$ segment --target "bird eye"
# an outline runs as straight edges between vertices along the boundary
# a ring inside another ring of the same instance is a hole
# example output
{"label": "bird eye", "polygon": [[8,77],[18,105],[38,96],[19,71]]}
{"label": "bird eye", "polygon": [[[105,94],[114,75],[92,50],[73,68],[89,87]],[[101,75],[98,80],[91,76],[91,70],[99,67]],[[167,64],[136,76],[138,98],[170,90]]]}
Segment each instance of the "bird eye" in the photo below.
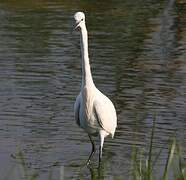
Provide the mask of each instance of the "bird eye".
{"label": "bird eye", "polygon": [[80,20],[83,21],[83,18]]}

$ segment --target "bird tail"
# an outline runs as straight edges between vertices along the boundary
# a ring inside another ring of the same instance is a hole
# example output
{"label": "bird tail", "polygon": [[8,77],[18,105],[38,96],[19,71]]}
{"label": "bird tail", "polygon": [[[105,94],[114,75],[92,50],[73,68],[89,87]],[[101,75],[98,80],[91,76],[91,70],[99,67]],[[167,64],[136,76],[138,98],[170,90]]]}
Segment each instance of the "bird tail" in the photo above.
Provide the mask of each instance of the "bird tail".
{"label": "bird tail", "polygon": [[115,131],[111,132],[111,136],[113,140],[115,132]]}

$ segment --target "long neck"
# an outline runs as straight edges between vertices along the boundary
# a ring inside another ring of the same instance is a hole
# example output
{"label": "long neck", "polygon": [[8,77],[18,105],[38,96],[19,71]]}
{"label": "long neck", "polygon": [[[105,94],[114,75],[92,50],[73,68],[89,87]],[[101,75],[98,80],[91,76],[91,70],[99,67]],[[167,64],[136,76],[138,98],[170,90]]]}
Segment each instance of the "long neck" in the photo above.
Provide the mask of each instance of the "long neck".
{"label": "long neck", "polygon": [[81,42],[81,46],[82,62],[82,89],[85,86],[89,86],[94,85],[92,77],[91,70],[89,62],[88,47],[88,38],[86,26],[84,25],[81,29],[81,34],[80,38]]}

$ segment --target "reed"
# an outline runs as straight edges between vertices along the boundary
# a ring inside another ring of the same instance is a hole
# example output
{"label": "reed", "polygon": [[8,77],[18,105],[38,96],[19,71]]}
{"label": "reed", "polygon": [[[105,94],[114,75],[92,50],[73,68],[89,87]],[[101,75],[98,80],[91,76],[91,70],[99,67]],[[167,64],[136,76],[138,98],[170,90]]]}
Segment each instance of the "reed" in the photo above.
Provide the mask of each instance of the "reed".
{"label": "reed", "polygon": [[[162,148],[157,154],[154,159],[152,158],[153,150],[153,143],[155,132],[155,122],[156,120],[154,116],[153,123],[151,134],[148,156],[146,157],[144,151],[139,151],[136,146],[133,147],[133,151],[131,161],[131,175],[130,179],[135,180],[153,180],[158,178],[160,180],[167,180],[171,177],[168,177],[168,176],[171,170],[175,180],[186,180],[186,163],[185,165],[182,159],[181,146],[177,143],[175,138],[172,138],[170,145],[168,148],[168,152],[164,167],[163,168],[163,172],[161,176],[155,178],[155,173],[154,168],[156,164],[156,163],[159,159],[162,152]],[[175,167],[173,173],[171,167]]]}

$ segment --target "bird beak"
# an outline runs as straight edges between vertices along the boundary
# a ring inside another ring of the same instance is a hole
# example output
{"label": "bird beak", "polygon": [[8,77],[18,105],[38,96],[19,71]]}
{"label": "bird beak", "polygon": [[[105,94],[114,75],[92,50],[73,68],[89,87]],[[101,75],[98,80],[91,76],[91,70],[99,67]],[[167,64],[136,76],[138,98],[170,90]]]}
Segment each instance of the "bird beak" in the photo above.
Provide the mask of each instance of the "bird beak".
{"label": "bird beak", "polygon": [[81,21],[77,21],[79,22],[76,22],[74,29],[75,30],[78,28]]}

